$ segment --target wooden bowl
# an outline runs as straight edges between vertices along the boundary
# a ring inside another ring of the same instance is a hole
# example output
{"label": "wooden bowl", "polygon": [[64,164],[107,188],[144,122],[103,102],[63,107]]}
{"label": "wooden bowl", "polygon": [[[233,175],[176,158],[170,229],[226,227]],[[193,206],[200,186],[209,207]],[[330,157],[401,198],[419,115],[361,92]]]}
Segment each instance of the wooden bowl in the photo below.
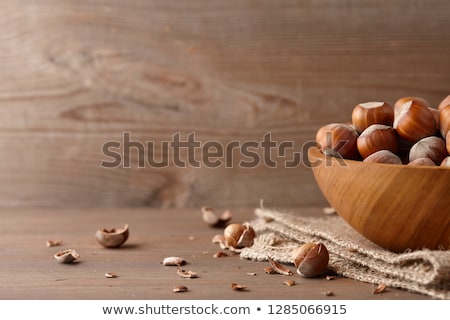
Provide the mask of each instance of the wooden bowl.
{"label": "wooden bowl", "polygon": [[325,197],[335,209],[338,215],[357,231],[366,238],[383,247],[394,252],[402,252],[408,249],[450,249],[450,169],[442,167],[414,166],[373,163],[327,157],[318,149],[314,147],[308,149],[308,158],[318,185]]}

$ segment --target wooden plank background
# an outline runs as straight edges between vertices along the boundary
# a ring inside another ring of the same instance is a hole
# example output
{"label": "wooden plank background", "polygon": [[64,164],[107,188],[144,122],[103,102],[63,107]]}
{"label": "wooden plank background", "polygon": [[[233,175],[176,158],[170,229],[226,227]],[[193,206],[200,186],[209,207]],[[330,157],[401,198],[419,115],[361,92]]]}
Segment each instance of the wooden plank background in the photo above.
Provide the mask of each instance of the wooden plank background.
{"label": "wooden plank background", "polygon": [[356,103],[374,100],[394,101],[404,95],[422,96],[435,105],[450,92],[450,2],[445,0],[419,1],[357,0],[349,1],[317,0],[246,1],[90,0],[71,1],[49,0],[1,0],[0,7],[0,206],[133,206],[194,207],[206,204],[230,207],[257,206],[260,199],[273,206],[308,206],[327,205],[309,169],[304,166],[270,168],[262,164],[255,168],[178,168],[172,165],[167,168],[137,168],[137,155],[132,153],[131,168],[102,168],[99,163],[106,158],[100,150],[105,142],[122,139],[124,132],[129,132],[133,141],[168,141],[179,131],[183,137],[194,131],[199,141],[260,141],[268,131],[278,141],[293,141],[298,148],[313,138],[317,128],[325,123],[347,121]]}

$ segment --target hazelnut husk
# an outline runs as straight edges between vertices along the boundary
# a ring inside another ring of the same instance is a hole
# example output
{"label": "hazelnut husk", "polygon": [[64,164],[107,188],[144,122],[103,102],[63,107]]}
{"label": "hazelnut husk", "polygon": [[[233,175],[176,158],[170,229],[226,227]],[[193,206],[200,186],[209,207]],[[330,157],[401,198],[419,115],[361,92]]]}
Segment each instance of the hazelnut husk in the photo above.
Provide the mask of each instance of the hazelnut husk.
{"label": "hazelnut husk", "polygon": [[297,269],[298,274],[304,277],[314,277],[318,276],[322,274],[327,270],[329,259],[329,254],[327,249],[324,244],[320,243],[317,244],[313,243],[306,243],[293,251],[293,256],[294,264]]}
{"label": "hazelnut husk", "polygon": [[127,223],[123,228],[101,229],[96,232],[95,236],[98,242],[102,245],[107,248],[117,248],[123,245],[127,240],[129,236],[129,229]]}

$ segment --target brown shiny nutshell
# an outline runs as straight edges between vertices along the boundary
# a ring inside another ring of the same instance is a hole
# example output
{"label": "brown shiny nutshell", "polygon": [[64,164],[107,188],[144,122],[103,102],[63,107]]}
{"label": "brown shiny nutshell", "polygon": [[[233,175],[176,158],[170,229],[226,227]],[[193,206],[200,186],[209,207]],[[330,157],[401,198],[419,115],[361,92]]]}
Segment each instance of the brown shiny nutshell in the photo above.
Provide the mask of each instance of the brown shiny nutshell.
{"label": "brown shiny nutshell", "polygon": [[253,245],[256,234],[254,230],[249,223],[245,223],[243,224],[235,223],[227,226],[224,230],[224,238],[226,247],[230,249],[241,249],[245,247],[250,247]]}
{"label": "brown shiny nutshell", "polygon": [[329,254],[327,249],[324,244],[320,243],[317,244],[313,243],[306,243],[293,251],[294,264],[297,269],[298,274],[304,277],[314,277],[318,276],[322,274],[326,271],[328,265],[329,259]]}

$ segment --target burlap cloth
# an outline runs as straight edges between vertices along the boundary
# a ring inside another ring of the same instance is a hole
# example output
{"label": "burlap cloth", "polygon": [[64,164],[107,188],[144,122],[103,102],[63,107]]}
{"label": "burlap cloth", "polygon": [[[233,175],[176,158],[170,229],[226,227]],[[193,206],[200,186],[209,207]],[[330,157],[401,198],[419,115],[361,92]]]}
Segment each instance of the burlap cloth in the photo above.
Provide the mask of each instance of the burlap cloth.
{"label": "burlap cloth", "polygon": [[361,281],[376,284],[383,283],[390,287],[405,289],[410,291],[427,295],[437,299],[450,299],[450,251],[436,250],[419,250],[397,254],[381,248],[365,238],[348,226],[346,222],[337,215],[320,218],[300,217],[300,213],[281,212],[271,209],[259,208],[255,210],[256,217],[251,223],[257,234],[253,247],[242,249],[241,258],[263,261],[269,257],[276,261],[284,263],[294,263],[291,254],[293,249],[306,242],[322,242],[327,248],[330,254],[329,268],[340,275]]}

